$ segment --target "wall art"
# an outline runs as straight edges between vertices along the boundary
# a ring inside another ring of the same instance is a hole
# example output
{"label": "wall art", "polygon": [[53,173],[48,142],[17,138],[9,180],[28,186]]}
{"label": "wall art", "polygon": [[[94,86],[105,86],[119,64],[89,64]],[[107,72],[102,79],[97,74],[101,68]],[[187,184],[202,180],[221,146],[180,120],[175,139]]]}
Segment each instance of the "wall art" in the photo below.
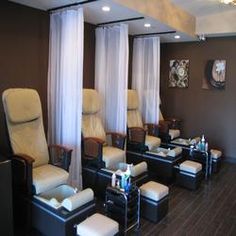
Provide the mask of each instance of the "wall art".
{"label": "wall art", "polygon": [[225,82],[226,64],[226,60],[208,60],[206,64],[204,77],[203,79],[202,88],[205,89],[216,89],[220,90],[225,89]]}
{"label": "wall art", "polygon": [[189,68],[189,60],[170,60],[170,64],[169,79],[169,87],[187,88],[188,86]]}

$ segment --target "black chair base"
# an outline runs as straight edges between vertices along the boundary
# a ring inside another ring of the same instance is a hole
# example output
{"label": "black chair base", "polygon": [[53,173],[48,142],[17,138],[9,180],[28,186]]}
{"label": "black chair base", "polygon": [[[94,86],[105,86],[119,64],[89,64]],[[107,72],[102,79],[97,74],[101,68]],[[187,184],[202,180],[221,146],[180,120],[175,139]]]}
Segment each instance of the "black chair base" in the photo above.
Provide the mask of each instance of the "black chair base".
{"label": "black chair base", "polygon": [[183,156],[179,155],[175,157],[164,157],[152,154],[150,152],[140,153],[131,151],[127,151],[127,162],[130,163],[137,164],[143,161],[147,163],[148,167],[149,177],[150,177],[159,181],[165,184],[169,184],[173,182],[175,178],[175,171],[174,167],[183,161]]}
{"label": "black chair base", "polygon": [[[107,186],[111,186],[112,173],[111,171],[104,169],[98,169],[91,167],[84,167],[82,168],[83,188],[92,188],[96,196],[103,199],[105,198],[105,193]],[[145,172],[135,177],[131,177],[131,183],[136,185],[139,186],[148,181],[148,174],[149,173]]]}
{"label": "black chair base", "polygon": [[84,205],[70,212],[63,208],[55,209],[41,202],[37,199],[33,199],[31,203],[32,203],[32,226],[43,234],[49,236],[65,236],[76,235],[76,229],[74,226],[84,220],[89,216],[95,213],[95,200],[91,201]]}

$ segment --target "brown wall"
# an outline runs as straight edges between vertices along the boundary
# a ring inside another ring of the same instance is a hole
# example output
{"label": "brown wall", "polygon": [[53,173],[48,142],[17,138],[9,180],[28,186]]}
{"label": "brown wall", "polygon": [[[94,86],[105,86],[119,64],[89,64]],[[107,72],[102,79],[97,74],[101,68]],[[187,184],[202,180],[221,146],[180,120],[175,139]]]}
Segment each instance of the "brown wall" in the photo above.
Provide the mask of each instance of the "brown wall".
{"label": "brown wall", "polygon": [[[12,87],[28,87],[37,89],[41,97],[43,106],[43,113],[46,122],[46,117],[47,81],[48,46],[48,36],[49,18],[46,12],[41,11],[15,4],[6,2],[7,3],[0,3],[0,96],[3,90]],[[8,140],[6,134],[6,130],[2,102],[0,102],[0,153],[8,153],[9,151]]]}
{"label": "brown wall", "polygon": [[[5,2],[0,4],[0,95],[6,88],[19,87],[27,87],[36,89],[40,94],[43,110],[45,130],[47,129],[47,81],[48,59],[49,26],[49,13],[13,3]],[[94,74],[95,52],[95,26],[87,23],[84,24],[84,71],[83,84],[85,88],[94,88]],[[8,154],[10,150],[8,143],[8,139],[6,129],[2,104],[0,101],[0,154]]]}
{"label": "brown wall", "polygon": [[85,23],[84,28],[84,58],[83,71],[83,87],[86,88],[94,88],[94,84],[95,64],[95,30],[96,26],[91,24]]}
{"label": "brown wall", "polygon": [[[198,135],[205,134],[210,145],[223,149],[225,155],[229,158],[236,158],[236,126],[235,128],[236,113],[236,37],[222,38],[208,39],[204,42],[183,43],[163,44],[161,48],[161,87],[162,109],[164,116],[168,117],[173,116],[183,119],[183,136],[188,137]],[[204,67],[208,59],[226,59],[226,87],[224,91],[214,90],[205,90],[201,88],[204,75]],[[190,59],[189,86],[188,89],[168,88],[169,59]]]}

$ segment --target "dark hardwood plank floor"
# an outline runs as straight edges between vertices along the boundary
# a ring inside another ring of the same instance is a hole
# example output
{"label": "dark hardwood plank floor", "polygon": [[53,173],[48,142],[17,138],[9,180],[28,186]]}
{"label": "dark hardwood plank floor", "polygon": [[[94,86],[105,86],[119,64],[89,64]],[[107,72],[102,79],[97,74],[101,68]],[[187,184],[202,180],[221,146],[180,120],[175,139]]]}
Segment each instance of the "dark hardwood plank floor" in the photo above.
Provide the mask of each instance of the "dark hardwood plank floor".
{"label": "dark hardwood plank floor", "polygon": [[[170,188],[169,212],[165,218],[157,224],[154,224],[144,219],[141,219],[141,226],[139,232],[131,232],[127,235],[150,236],[160,235],[173,236],[191,235],[210,236],[215,235],[219,236],[232,235],[236,236],[236,164],[224,163],[220,172],[212,176],[208,181],[204,180],[200,188],[196,191],[190,191],[174,185],[169,186]],[[39,236],[40,234],[34,231],[30,236]],[[101,203],[98,204],[99,211],[104,211],[101,207]]]}
{"label": "dark hardwood plank floor", "polygon": [[[236,165],[234,164],[225,163],[219,173],[212,176],[208,181],[204,180],[200,188],[196,191],[189,191],[174,185],[170,186],[170,192],[169,211],[167,216],[157,224],[151,223],[141,218],[141,228],[139,234],[144,236],[163,235],[173,236],[182,235],[236,235]],[[135,232],[130,234],[135,235]]]}

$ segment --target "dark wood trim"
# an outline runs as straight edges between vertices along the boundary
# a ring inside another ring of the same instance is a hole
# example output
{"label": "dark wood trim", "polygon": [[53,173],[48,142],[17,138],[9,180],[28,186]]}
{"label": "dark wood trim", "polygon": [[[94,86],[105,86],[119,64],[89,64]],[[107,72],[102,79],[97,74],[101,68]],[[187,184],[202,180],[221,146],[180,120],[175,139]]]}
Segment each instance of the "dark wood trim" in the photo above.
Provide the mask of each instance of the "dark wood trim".
{"label": "dark wood trim", "polygon": [[74,6],[87,4],[93,2],[98,1],[100,0],[85,0],[85,1],[73,3],[71,4],[64,5],[57,7],[49,9],[48,8],[48,12],[50,12],[61,9]]}
{"label": "dark wood trim", "polygon": [[114,24],[124,22],[132,21],[141,20],[145,18],[146,17],[136,17],[134,18],[130,18],[118,20],[115,21],[105,22],[97,24],[98,28],[100,26],[111,24]]}
{"label": "dark wood trim", "polygon": [[153,33],[141,34],[131,35],[134,37],[138,37],[153,36],[158,35],[169,34],[173,34],[177,32],[175,31],[166,31],[164,32],[157,32]]}

